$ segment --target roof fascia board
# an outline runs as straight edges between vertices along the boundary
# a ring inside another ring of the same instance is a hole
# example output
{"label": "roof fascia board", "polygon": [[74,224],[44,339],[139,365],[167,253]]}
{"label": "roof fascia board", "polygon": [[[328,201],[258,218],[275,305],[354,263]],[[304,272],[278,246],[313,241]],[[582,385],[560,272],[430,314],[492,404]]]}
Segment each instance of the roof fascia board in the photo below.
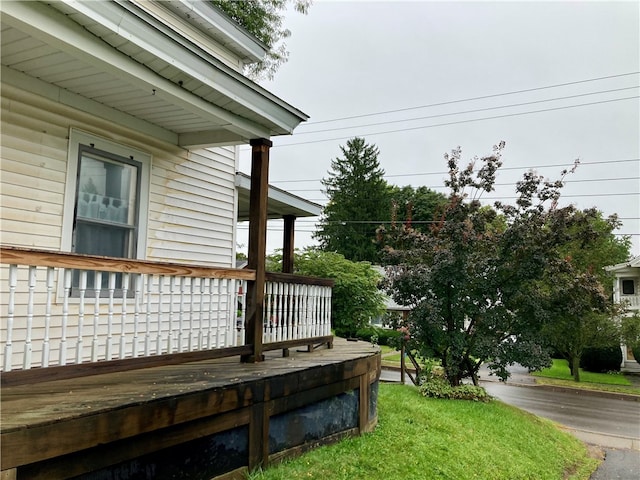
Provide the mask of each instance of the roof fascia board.
{"label": "roof fascia board", "polygon": [[605,270],[611,272],[629,272],[636,268],[640,268],[640,255],[632,258],[625,262],[609,266],[604,267]]}
{"label": "roof fascia board", "polygon": [[[249,138],[269,138],[271,131],[266,128],[203,100],[124,55],[100,40],[63,14],[38,2],[2,2],[3,21],[72,55],[91,65],[109,72],[139,88],[163,97],[168,101],[202,117],[207,118],[217,125],[234,125],[246,131],[245,136]],[[103,4],[108,2],[89,2],[94,5]]]}
{"label": "roof fascia board", "polygon": [[162,2],[133,0],[114,0],[122,5],[126,2],[134,5],[168,26],[180,35],[188,39],[210,54],[221,60],[235,70],[241,71],[244,65],[260,60],[259,53],[253,54],[227,38],[215,25],[201,25],[200,22],[206,23],[206,20],[197,21],[201,18],[187,6],[183,7],[179,1],[166,1]]}
{"label": "roof fascia board", "polygon": [[268,47],[262,42],[243,28],[230,18],[225,13],[220,11],[211,4],[203,1],[185,0],[178,0],[174,2],[167,2],[169,7],[172,3],[178,3],[189,9],[192,14],[197,16],[213,26],[221,34],[228,38],[228,40],[239,46],[245,52],[244,55],[253,62],[261,61],[265,57]]}
{"label": "roof fascia board", "polygon": [[60,104],[118,124],[122,126],[178,146],[179,136],[175,133],[158,126],[105,105],[25,74],[5,66],[1,66],[1,75],[3,88],[9,86],[35,94]]}
{"label": "roof fascia board", "polygon": [[[274,133],[291,133],[300,122],[305,120],[309,117],[276,97],[252,83],[246,77],[173,30],[164,23],[133,3],[125,2],[117,4],[113,2],[79,2],[75,0],[61,0],[66,4],[95,21],[184,72],[191,77],[212,88],[245,107],[256,111],[264,118],[277,125],[280,131]],[[128,11],[132,15],[124,17],[124,11]],[[185,50],[192,54],[185,56]]]}
{"label": "roof fascia board", "polygon": [[[322,213],[322,208],[320,205],[287,192],[269,184],[268,193],[269,198],[284,204],[289,205],[299,210],[307,212],[309,216],[318,216]],[[236,175],[236,187],[250,192],[251,188],[251,177],[245,173],[237,172]]]}

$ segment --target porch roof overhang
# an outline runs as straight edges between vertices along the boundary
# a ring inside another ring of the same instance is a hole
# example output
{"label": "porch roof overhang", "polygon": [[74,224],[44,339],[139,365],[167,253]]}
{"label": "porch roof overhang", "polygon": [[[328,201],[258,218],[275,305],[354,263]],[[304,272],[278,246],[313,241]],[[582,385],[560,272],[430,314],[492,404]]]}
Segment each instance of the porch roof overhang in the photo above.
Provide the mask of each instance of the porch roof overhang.
{"label": "porch roof overhang", "polygon": [[614,265],[604,267],[605,270],[609,272],[617,273],[623,272],[628,273],[631,269],[636,268],[640,269],[640,256],[636,256],[625,262]]}
{"label": "porch roof overhang", "polygon": [[2,39],[2,82],[38,93],[73,107],[111,120],[116,118],[126,125],[179,146],[190,148],[247,143],[251,139],[291,134],[296,126],[309,117],[248,79],[237,69],[222,61],[210,47],[222,45],[242,62],[257,61],[264,53],[263,46],[207,2],[191,0],[173,0],[165,2],[144,2],[121,0],[102,2],[84,2],[63,0],[55,2],[3,1],[1,5]]}
{"label": "porch roof overhang", "polygon": [[[273,186],[269,185],[268,191],[267,208],[267,219],[281,219],[286,216],[305,217],[320,216],[322,207],[320,205],[304,199]],[[236,187],[238,194],[238,221],[249,221],[250,201],[251,177],[239,171],[236,175]]]}

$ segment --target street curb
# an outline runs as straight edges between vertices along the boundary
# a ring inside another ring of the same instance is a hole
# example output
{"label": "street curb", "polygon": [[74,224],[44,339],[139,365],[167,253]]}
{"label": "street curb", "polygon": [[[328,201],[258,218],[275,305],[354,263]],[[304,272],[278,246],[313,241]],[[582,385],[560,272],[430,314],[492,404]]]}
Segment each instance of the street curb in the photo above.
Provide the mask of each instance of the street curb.
{"label": "street curb", "polygon": [[569,432],[581,440],[592,445],[596,445],[602,448],[609,448],[640,451],[640,439],[631,437],[626,437],[618,435],[596,432],[569,427],[564,425],[558,424],[560,429]]}
{"label": "street curb", "polygon": [[[596,390],[582,389],[563,386],[541,384],[535,383],[527,383],[511,382],[507,381],[502,383],[506,384],[504,385],[523,387],[543,389],[558,392],[562,392],[580,394],[606,398],[613,398],[621,400],[640,402],[640,395],[629,394],[613,392],[609,392]],[[480,379],[479,382],[490,382],[499,383],[499,380]]]}

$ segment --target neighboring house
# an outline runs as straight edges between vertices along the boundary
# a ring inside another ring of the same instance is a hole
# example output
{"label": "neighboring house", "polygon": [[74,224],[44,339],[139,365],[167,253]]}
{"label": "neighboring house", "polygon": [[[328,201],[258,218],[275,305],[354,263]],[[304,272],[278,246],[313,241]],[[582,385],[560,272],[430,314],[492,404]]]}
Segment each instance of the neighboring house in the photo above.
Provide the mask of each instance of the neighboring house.
{"label": "neighboring house", "polygon": [[[262,60],[266,47],[205,0],[152,0],[61,1],[2,1],[0,175],[0,363],[2,388],[0,478],[96,478],[94,472],[120,478],[177,478],[157,465],[200,469],[198,476],[244,479],[246,471],[325,442],[371,430],[375,426],[379,353],[343,342],[342,352],[315,347],[334,344],[331,332],[331,280],[291,275],[295,217],[319,214],[319,206],[268,185],[270,137],[290,134],[308,116],[242,75],[245,64]],[[283,273],[265,272],[266,228],[269,218],[284,218]],[[250,220],[247,268],[235,268],[237,222]],[[238,145],[251,144],[251,176],[238,174]],[[305,361],[287,362],[290,347],[307,346]],[[301,426],[309,410],[314,412],[312,425]],[[136,476],[136,469],[146,469],[147,477]],[[334,412],[344,413],[336,423]]]}
{"label": "neighboring house", "polygon": [[[405,320],[412,309],[411,307],[399,304],[385,293],[385,314],[395,314],[399,319]],[[385,315],[370,319],[370,324],[377,327],[384,328],[389,328],[390,326],[385,324]],[[384,278],[387,273],[387,269],[382,266],[374,265],[372,268]]]}
{"label": "neighboring house", "polygon": [[[640,256],[636,256],[628,261],[618,264],[606,267],[605,270],[611,273],[615,276],[613,283],[613,302],[625,305],[628,310],[628,315],[640,312]],[[622,344],[623,361],[621,366],[623,370],[640,371],[640,366],[634,357],[630,347]]]}

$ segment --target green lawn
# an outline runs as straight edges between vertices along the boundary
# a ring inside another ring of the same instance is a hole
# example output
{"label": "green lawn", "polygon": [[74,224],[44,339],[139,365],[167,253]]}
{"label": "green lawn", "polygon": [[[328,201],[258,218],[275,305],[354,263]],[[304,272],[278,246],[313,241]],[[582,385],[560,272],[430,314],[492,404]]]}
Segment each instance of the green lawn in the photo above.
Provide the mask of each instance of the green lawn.
{"label": "green lawn", "polygon": [[379,345],[380,351],[381,349],[381,354],[384,355],[384,354],[396,351],[395,348],[385,345]]}
{"label": "green lawn", "polygon": [[385,362],[389,362],[396,363],[400,364],[401,359],[401,355],[400,353],[396,353],[391,355],[383,357],[383,359]]}
{"label": "green lawn", "polygon": [[577,383],[574,381],[569,369],[568,361],[563,359],[553,359],[553,365],[549,368],[531,374],[537,377],[537,383],[565,386],[623,393],[640,394],[640,388],[632,386],[632,383],[622,374],[617,374],[597,373],[585,371],[580,368],[580,377],[581,381]]}
{"label": "green lawn", "polygon": [[598,461],[589,457],[585,445],[572,436],[559,430],[554,424],[496,401],[488,403],[429,399],[422,397],[413,386],[381,384],[379,394],[379,424],[374,432],[329,446],[318,448],[298,458],[251,475],[250,480],[294,480],[298,479],[339,480],[419,480],[442,479],[460,480],[475,479],[533,479],[587,479],[597,466]]}

